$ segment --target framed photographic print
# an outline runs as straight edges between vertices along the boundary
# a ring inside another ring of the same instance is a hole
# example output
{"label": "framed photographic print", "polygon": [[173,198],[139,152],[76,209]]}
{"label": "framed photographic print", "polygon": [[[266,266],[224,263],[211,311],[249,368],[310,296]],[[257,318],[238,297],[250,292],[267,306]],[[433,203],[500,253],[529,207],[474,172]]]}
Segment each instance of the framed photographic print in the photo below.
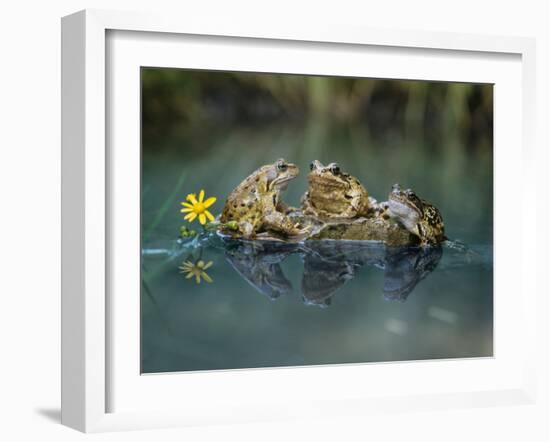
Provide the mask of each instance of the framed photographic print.
{"label": "framed photographic print", "polygon": [[[141,71],[142,196],[141,203],[141,373],[152,373],[493,356],[493,265],[492,261],[493,197],[493,85],[304,75],[192,70],[143,67]],[[416,194],[438,202],[436,206]]]}
{"label": "framed photographic print", "polygon": [[[103,11],[85,11],[63,18],[63,423],[84,431],[368,413],[372,410],[395,410],[529,402],[534,390],[531,347],[535,310],[532,270],[526,265],[534,234],[509,216],[509,200],[527,207],[533,197],[522,185],[509,186],[510,176],[529,158],[534,89],[534,43],[528,39],[314,27],[260,27],[250,23],[215,24],[199,20],[182,24],[169,18]],[[521,168],[523,184],[533,179]]]}

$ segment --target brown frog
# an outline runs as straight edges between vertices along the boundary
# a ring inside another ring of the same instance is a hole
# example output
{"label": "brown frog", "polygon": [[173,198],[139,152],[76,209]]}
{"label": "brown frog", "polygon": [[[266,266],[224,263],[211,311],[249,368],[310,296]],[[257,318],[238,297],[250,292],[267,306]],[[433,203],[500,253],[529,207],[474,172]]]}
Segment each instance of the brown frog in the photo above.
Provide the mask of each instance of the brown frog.
{"label": "brown frog", "polygon": [[338,163],[331,163],[325,167],[321,162],[314,160],[310,165],[310,172],[308,176],[309,187],[302,199],[302,208],[305,215],[310,215],[325,221],[331,220],[352,219],[367,215],[370,205],[376,201],[369,197],[366,189],[356,178],[342,171]]}
{"label": "brown frog", "polygon": [[228,197],[220,218],[220,223],[236,222],[237,229],[240,236],[250,239],[263,236],[269,236],[272,232],[276,235],[287,237],[297,237],[307,234],[308,229],[302,229],[286,215],[288,208],[280,199],[281,192],[285,190],[290,180],[294,179],[299,173],[298,167],[294,164],[287,162],[283,159],[279,159],[275,163],[262,166],[245,179]]}
{"label": "brown frog", "polygon": [[420,240],[421,245],[437,244],[446,240],[444,233],[444,225],[441,214],[435,206],[420,198],[410,189],[402,190],[399,184],[394,184],[388,198],[387,205],[387,212],[390,217],[396,220],[405,227],[408,231],[417,236]]}

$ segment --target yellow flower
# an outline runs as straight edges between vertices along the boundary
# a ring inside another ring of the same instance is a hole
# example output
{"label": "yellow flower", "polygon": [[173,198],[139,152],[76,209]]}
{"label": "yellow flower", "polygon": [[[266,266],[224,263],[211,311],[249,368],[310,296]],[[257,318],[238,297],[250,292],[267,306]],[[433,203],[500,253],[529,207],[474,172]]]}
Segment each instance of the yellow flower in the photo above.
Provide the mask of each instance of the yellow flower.
{"label": "yellow flower", "polygon": [[216,202],[216,197],[211,197],[205,200],[204,199],[205,192],[202,189],[199,194],[199,197],[197,201],[196,194],[188,194],[186,200],[189,202],[180,202],[185,207],[181,209],[182,214],[188,212],[184,219],[190,222],[194,221],[198,217],[199,221],[202,225],[206,224],[206,220],[214,221],[214,216],[206,209]]}
{"label": "yellow flower", "polygon": [[181,273],[186,273],[186,279],[190,279],[195,275],[196,283],[201,283],[201,278],[210,283],[213,282],[212,278],[204,271],[211,267],[214,262],[210,261],[206,264],[203,260],[199,260],[196,264],[190,261],[185,261],[179,268]]}

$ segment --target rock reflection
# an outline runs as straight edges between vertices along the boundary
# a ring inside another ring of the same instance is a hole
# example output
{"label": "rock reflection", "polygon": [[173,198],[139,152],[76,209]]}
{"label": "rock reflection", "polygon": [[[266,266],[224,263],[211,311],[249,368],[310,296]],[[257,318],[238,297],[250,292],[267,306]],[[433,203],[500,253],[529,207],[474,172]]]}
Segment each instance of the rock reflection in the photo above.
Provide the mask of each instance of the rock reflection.
{"label": "rock reflection", "polygon": [[292,291],[292,286],[281,268],[281,263],[291,254],[299,254],[303,262],[303,272],[301,285],[302,297],[305,304],[323,307],[330,305],[332,297],[344,284],[353,279],[363,266],[371,266],[384,271],[383,296],[387,300],[405,301],[418,283],[437,267],[442,255],[441,247],[422,248],[418,247],[388,248],[382,244],[353,241],[311,241],[300,245],[277,242],[259,242],[234,240],[227,244],[226,253],[227,260],[238,273],[259,292],[273,299]]}

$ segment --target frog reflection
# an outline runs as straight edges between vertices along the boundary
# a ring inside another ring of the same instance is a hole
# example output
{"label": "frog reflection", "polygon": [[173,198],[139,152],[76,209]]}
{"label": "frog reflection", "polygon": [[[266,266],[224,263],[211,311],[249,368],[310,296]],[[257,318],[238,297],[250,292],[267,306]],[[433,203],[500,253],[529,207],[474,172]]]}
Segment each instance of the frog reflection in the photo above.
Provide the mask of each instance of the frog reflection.
{"label": "frog reflection", "polygon": [[348,281],[354,278],[356,271],[360,266],[351,262],[345,261],[333,261],[329,259],[325,259],[322,255],[312,254],[307,254],[304,258],[304,271],[302,281],[302,298],[305,304],[310,305],[315,305],[321,307],[326,307],[330,305],[332,297],[336,291]]}
{"label": "frog reflection", "polygon": [[226,257],[234,269],[258,291],[271,299],[275,299],[292,290],[292,285],[283,272],[280,264],[291,254],[298,253],[301,257],[304,265],[301,285],[302,299],[305,304],[321,307],[329,306],[334,295],[341,287],[354,278],[363,266],[372,266],[384,271],[384,285],[383,292],[385,299],[392,300],[405,301],[419,282],[435,269],[442,255],[442,247],[424,248],[419,247],[387,248],[382,244],[351,241],[310,241],[301,245],[296,245],[279,242],[261,242],[234,240],[231,246],[227,246]]}
{"label": "frog reflection", "polygon": [[357,271],[365,264],[376,264],[383,260],[384,254],[384,248],[379,245],[371,246],[353,241],[344,241],[340,242],[330,241],[311,241],[301,248],[302,258],[304,265],[302,281],[302,296],[305,304],[326,307],[330,305],[332,297],[339,288],[355,277]]}
{"label": "frog reflection", "polygon": [[282,271],[280,264],[295,249],[294,245],[277,242],[266,242],[240,241],[236,240],[228,243],[225,254],[228,261],[235,270],[250,284],[258,291],[273,300],[286,293],[292,291],[292,286]]}
{"label": "frog reflection", "polygon": [[417,247],[395,248],[388,249],[385,260],[384,275],[384,299],[404,302],[417,285],[417,284],[436,268],[442,256],[442,248],[440,246],[428,248]]}

